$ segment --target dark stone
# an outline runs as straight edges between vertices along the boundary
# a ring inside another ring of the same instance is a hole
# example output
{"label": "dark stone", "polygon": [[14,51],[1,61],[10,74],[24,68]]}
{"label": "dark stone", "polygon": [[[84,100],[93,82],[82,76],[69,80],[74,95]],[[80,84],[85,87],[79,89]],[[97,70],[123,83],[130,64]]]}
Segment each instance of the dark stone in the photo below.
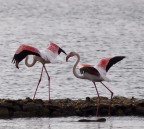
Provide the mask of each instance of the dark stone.
{"label": "dark stone", "polygon": [[36,117],[36,115],[37,117],[36,112],[32,111],[34,112],[25,112],[21,111],[17,111],[15,112],[14,113],[14,117],[17,118],[22,117],[20,118],[27,117]]}
{"label": "dark stone", "polygon": [[0,107],[13,108],[13,104],[9,102],[5,101],[3,101],[0,103]]}
{"label": "dark stone", "polygon": [[43,107],[40,111],[39,109],[39,116],[49,117],[50,116],[50,112],[48,108]]}
{"label": "dark stone", "polygon": [[61,112],[57,111],[55,111],[51,113],[51,116],[54,117],[59,117],[64,116]]}
{"label": "dark stone", "polygon": [[142,100],[138,102],[137,106],[139,106],[144,107],[144,100]]}
{"label": "dark stone", "polygon": [[64,116],[75,116],[76,114],[76,112],[75,107],[71,106],[67,106],[62,108],[63,109],[62,112]]}
{"label": "dark stone", "polygon": [[139,106],[135,108],[135,111],[136,115],[140,116],[144,116],[144,107],[141,107]]}
{"label": "dark stone", "polygon": [[41,104],[37,104],[33,102],[28,102],[28,103],[23,105],[23,111],[31,111],[29,112],[34,111],[38,111],[42,109],[42,105]]}
{"label": "dark stone", "polygon": [[86,102],[90,102],[90,97],[86,97]]}
{"label": "dark stone", "polygon": [[25,112],[21,111],[17,111],[13,113],[13,117],[17,118],[22,117],[28,117],[29,114]]}
{"label": "dark stone", "polygon": [[118,109],[115,115],[120,116],[124,116],[124,113],[122,109]]}
{"label": "dark stone", "polygon": [[[25,100],[19,99],[21,100],[0,99],[0,118],[11,117],[9,118],[18,117],[52,117],[71,116],[95,116],[96,114],[97,106],[97,102],[98,98],[92,98],[86,97],[86,100],[79,99],[77,100],[72,100],[68,98],[66,99],[58,99],[49,101],[38,99],[33,100],[29,98],[23,99]],[[134,98],[127,98],[117,96],[113,98],[113,101],[110,108],[111,114],[111,116],[127,116],[131,115],[144,116],[144,100],[139,100],[133,97]],[[110,100],[106,97],[100,97],[100,102],[98,115],[101,116],[109,116],[108,111],[109,113],[109,102]]]}
{"label": "dark stone", "polygon": [[39,104],[43,105],[44,103],[44,101],[40,99],[35,99],[33,102],[37,104]]}
{"label": "dark stone", "polygon": [[85,116],[96,115],[96,106],[91,105],[87,105],[83,107],[82,106],[81,111],[84,117]]}
{"label": "dark stone", "polygon": [[81,119],[77,121],[79,122],[105,122],[107,120],[104,118],[100,118],[96,120]]}
{"label": "dark stone", "polygon": [[33,99],[32,99],[28,97],[25,99],[25,102],[33,102]]}
{"label": "dark stone", "polygon": [[13,109],[12,107],[13,111],[21,111],[21,107],[18,105],[13,105]]}
{"label": "dark stone", "polygon": [[48,105],[46,106],[51,112],[56,111],[60,111],[61,109],[61,107],[56,105]]}
{"label": "dark stone", "polygon": [[[100,104],[99,109],[99,115],[106,116],[108,114],[109,110],[109,105],[105,104]],[[111,109],[112,109],[112,108],[111,107]]]}
{"label": "dark stone", "polygon": [[123,109],[124,113],[124,115],[133,115],[133,112],[132,105],[130,104],[126,105],[125,104],[125,109]]}
{"label": "dark stone", "polygon": [[0,118],[8,118],[9,116],[9,112],[7,108],[1,107],[0,108]]}

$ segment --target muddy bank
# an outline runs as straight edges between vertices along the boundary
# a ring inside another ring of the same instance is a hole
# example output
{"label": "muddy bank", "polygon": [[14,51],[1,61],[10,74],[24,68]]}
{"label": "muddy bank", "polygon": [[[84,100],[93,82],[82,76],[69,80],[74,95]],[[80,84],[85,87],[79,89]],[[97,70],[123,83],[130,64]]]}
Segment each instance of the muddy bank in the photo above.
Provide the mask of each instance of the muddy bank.
{"label": "muddy bank", "polygon": [[[39,99],[33,100],[29,98],[28,98],[21,100],[0,99],[0,118],[8,118],[27,117],[53,117],[72,116],[95,116],[96,114],[97,100],[97,98],[90,98],[88,97],[84,100],[80,100],[82,99],[77,100],[65,99],[61,99],[51,100],[50,102],[43,100]],[[111,116],[144,116],[144,99],[139,100],[139,99],[132,98],[118,97],[114,96],[116,97],[113,97],[113,102],[111,106]],[[109,99],[105,97],[101,97],[101,102],[99,110],[99,115],[102,116],[108,116],[109,103]]]}

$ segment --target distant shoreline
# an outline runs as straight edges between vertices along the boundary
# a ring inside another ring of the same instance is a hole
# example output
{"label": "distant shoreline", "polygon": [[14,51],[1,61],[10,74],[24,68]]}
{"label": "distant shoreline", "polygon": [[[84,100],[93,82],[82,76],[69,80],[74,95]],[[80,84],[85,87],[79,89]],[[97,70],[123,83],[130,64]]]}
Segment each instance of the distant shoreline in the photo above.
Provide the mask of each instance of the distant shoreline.
{"label": "distant shoreline", "polygon": [[[85,101],[81,99],[76,100],[72,100],[68,98],[66,99],[59,99],[51,100],[49,103],[48,101],[39,99],[33,100],[29,98],[16,100],[4,99],[0,99],[0,118],[16,118],[35,117],[58,117],[77,116],[95,116],[96,114],[97,98],[92,98],[86,97]],[[113,102],[111,108],[111,116],[144,116],[144,99],[129,98],[117,96],[116,96],[114,97],[113,98]],[[109,99],[106,97],[101,97],[101,102],[99,110],[99,116],[108,116],[109,103]]]}

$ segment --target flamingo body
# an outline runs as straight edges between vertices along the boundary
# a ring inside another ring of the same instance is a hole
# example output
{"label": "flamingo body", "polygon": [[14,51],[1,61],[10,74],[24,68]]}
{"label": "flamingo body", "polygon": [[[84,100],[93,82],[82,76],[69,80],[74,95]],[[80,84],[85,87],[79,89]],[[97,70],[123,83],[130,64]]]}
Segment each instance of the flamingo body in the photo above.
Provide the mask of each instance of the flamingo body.
{"label": "flamingo body", "polygon": [[[42,63],[43,66],[42,69],[39,81],[33,98],[34,100],[39,84],[40,84],[43,72],[43,70],[44,68],[47,75],[49,83],[48,82],[49,88],[49,101],[50,99],[50,77],[46,69],[45,64],[47,63],[51,63],[62,51],[65,55],[67,53],[59,47],[59,46],[54,43],[51,42],[46,49],[42,50],[38,50],[37,48],[27,45],[23,44],[19,46],[19,47],[16,51],[12,60],[12,61],[15,65],[17,69],[18,68],[20,67],[18,66],[20,62],[24,59],[26,59],[25,62],[26,66],[31,67],[38,61]],[[28,57],[29,55],[33,55],[33,60],[32,64],[29,64],[28,61]]]}
{"label": "flamingo body", "polygon": [[[101,79],[99,71],[96,69],[91,65],[85,65],[79,69],[81,74],[82,74],[85,79],[87,79],[91,81],[96,81],[94,82],[99,81],[101,80]],[[80,65],[81,65],[81,64],[80,63]]]}
{"label": "flamingo body", "polygon": [[[110,81],[109,77],[108,79],[106,75],[106,74],[111,67],[115,64],[120,61],[124,58],[126,57],[124,56],[117,56],[110,58],[104,58],[99,61],[97,66],[92,65],[88,64],[80,64],[78,65],[79,61],[80,61],[80,57],[78,53],[74,52],[71,52],[67,55],[66,60],[67,62],[69,58],[75,56],[77,57],[77,60],[74,65],[73,70],[73,74],[78,78],[82,79],[86,79],[92,81],[94,85],[99,99],[98,102],[97,110],[96,115],[98,115],[98,112],[100,100],[99,93],[96,86],[95,82],[100,82],[104,86],[110,91],[111,95],[110,105],[111,105],[112,97],[113,97],[113,93],[107,86],[102,83],[102,81]],[[77,64],[79,67],[80,72],[82,75],[83,76],[78,75],[78,73],[76,71]],[[109,115],[110,113],[110,107],[109,109]]]}
{"label": "flamingo body", "polygon": [[106,75],[106,74],[110,68],[111,67],[116,63],[123,59],[124,58],[126,57],[123,56],[114,56],[116,57],[108,58],[104,58],[99,61],[97,66],[92,65],[88,64],[79,64],[79,68],[82,75],[83,73],[84,78],[95,82],[106,81],[110,81],[109,77],[108,79]]}

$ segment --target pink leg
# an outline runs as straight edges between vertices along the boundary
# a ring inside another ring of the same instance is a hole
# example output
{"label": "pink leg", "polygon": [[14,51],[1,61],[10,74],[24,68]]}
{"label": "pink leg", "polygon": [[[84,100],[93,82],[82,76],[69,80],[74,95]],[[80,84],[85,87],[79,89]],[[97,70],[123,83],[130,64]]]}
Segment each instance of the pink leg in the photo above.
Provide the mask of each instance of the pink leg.
{"label": "pink leg", "polygon": [[50,77],[45,66],[44,67],[44,68],[46,72],[48,78],[48,82],[49,92],[49,102],[50,100]]}
{"label": "pink leg", "polygon": [[38,82],[34,95],[33,99],[34,101],[35,97],[37,90],[42,78],[43,70],[44,67],[42,67],[42,69],[39,81]]}
{"label": "pink leg", "polygon": [[99,92],[98,92],[95,82],[92,83],[94,84],[98,97],[98,103],[97,107],[96,116],[98,116],[98,113],[100,102]]}
{"label": "pink leg", "polygon": [[110,91],[111,95],[111,97],[109,107],[109,113],[108,113],[110,116],[110,111],[111,113],[110,108],[112,103],[113,93],[106,85],[103,84],[105,83],[100,82]]}

